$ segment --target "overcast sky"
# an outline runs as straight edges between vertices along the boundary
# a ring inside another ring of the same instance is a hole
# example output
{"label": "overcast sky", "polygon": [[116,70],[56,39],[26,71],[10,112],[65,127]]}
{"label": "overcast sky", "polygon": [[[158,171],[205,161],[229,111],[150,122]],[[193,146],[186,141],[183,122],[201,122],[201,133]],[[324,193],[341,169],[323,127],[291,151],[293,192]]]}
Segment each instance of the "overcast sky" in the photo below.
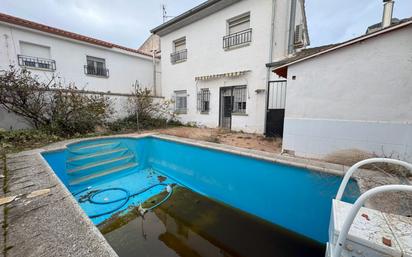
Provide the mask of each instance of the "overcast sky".
{"label": "overcast sky", "polygon": [[[166,4],[168,15],[177,15],[197,5],[206,0],[68,0],[37,0],[33,1],[21,0],[0,0],[0,12],[16,16],[59,28],[93,37],[133,48],[137,48],[150,34],[149,30],[162,23],[162,12],[161,5]],[[312,47],[326,44],[339,42],[363,34],[369,25],[380,22],[382,14],[382,0],[306,0],[306,9],[309,27],[309,31]],[[403,18],[412,16],[412,0],[395,0],[394,17]]]}

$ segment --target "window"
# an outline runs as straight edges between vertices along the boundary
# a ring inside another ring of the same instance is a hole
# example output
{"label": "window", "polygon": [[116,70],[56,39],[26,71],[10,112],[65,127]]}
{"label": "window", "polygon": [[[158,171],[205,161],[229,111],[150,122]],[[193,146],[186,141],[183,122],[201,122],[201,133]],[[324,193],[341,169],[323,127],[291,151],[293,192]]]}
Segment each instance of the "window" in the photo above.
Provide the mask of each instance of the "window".
{"label": "window", "polygon": [[184,114],[187,113],[187,92],[186,90],[182,90],[180,91],[175,91],[175,109],[176,113],[180,114]]}
{"label": "window", "polygon": [[233,103],[234,101],[233,108],[233,113],[246,113],[246,107],[247,91],[247,87],[245,86],[241,86],[237,87],[234,87],[233,90]]}
{"label": "window", "polygon": [[200,111],[202,113],[208,113],[210,109],[210,93],[209,89],[205,88],[207,89],[201,89],[198,93],[198,111]]}
{"label": "window", "polygon": [[187,56],[186,39],[187,38],[183,37],[173,42],[173,48],[174,52],[171,55],[171,61],[173,64],[181,62],[187,60]]}
{"label": "window", "polygon": [[245,45],[251,42],[252,36],[252,30],[250,27],[250,12],[242,15],[238,16],[227,21],[227,35],[223,39],[223,49],[227,49],[234,46]]}
{"label": "window", "polygon": [[105,59],[88,56],[87,57],[87,66],[86,64],[84,68],[85,70],[85,74],[90,75],[92,75],[102,77],[108,77],[109,75],[109,71],[110,70],[106,69]]}
{"label": "window", "polygon": [[25,67],[41,69],[54,71],[56,68],[56,64],[54,60],[50,59],[50,47],[44,46],[39,45],[21,41],[19,42],[21,54],[18,57],[18,62],[20,66]]}
{"label": "window", "polygon": [[248,13],[228,20],[228,35],[233,34],[246,30],[250,28],[250,14]]}
{"label": "window", "polygon": [[294,43],[295,47],[298,47],[303,46],[304,42],[303,41],[303,25],[301,24],[297,25],[296,25],[294,33]]}

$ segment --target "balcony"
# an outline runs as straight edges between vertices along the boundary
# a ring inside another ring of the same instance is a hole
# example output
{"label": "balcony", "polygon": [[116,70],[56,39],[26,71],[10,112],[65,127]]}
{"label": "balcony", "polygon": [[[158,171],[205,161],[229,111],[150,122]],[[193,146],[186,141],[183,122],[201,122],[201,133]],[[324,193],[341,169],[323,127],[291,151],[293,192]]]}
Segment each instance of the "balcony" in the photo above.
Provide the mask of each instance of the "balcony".
{"label": "balcony", "polygon": [[105,78],[109,77],[109,70],[105,68],[101,68],[93,66],[88,65],[84,65],[84,70],[85,74],[95,76],[101,77],[105,77]]}
{"label": "balcony", "polygon": [[228,49],[234,47],[241,46],[250,43],[252,39],[252,29],[250,28],[248,29],[231,34],[223,37],[223,47],[224,49]]}
{"label": "balcony", "polygon": [[183,49],[185,50],[178,51],[171,54],[171,63],[174,64],[182,62],[187,60],[187,49]]}
{"label": "balcony", "polygon": [[55,61],[50,59],[40,58],[22,55],[18,55],[18,62],[19,66],[24,67],[39,69],[53,71],[57,70],[56,69],[56,63]]}

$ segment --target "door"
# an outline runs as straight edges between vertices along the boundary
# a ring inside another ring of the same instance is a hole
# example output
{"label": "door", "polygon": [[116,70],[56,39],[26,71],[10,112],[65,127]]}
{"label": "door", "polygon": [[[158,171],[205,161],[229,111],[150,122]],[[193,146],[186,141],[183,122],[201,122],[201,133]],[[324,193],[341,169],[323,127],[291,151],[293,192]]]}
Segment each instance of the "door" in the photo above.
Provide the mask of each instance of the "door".
{"label": "door", "polygon": [[285,112],[286,88],[287,84],[285,80],[279,80],[277,81],[270,81],[268,84],[267,105],[266,116],[266,122],[265,135],[268,137],[282,137],[283,135],[284,122]]}
{"label": "door", "polygon": [[230,88],[221,88],[220,91],[220,127],[223,128],[227,129],[231,129],[232,114],[233,106],[233,100],[232,87],[228,87]]}

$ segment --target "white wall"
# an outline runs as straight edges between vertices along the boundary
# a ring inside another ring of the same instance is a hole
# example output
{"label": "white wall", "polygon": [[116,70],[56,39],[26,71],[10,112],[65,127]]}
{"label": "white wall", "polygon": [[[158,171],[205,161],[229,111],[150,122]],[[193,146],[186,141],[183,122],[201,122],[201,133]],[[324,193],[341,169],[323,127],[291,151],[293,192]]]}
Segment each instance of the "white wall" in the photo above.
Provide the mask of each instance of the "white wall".
{"label": "white wall", "polygon": [[[142,86],[153,88],[153,63],[151,57],[119,49],[102,47],[48,34],[42,32],[14,26],[4,23],[0,23],[0,69],[7,69],[10,64],[17,66],[17,55],[21,54],[19,41],[28,42],[44,46],[50,47],[51,59],[55,60],[57,68],[54,74],[61,78],[64,83],[75,83],[77,87],[95,91],[123,93],[131,93],[131,84],[138,80]],[[107,78],[95,77],[84,74],[84,67],[87,55],[105,59],[107,67],[111,75]],[[36,70],[32,69],[33,73],[38,75],[45,79],[51,78],[53,72]]]}
{"label": "white wall", "polygon": [[[255,89],[266,89],[267,71],[265,64],[270,61],[269,52],[272,9],[272,0],[243,0],[191,24],[161,37],[162,61],[162,94],[167,98],[171,98],[175,90],[188,90],[188,113],[179,116],[183,122],[195,122],[200,125],[215,127],[219,124],[219,91],[220,87],[240,85],[247,85],[248,93],[246,116],[232,116],[232,129],[260,133],[264,133],[265,105],[265,93],[256,94]],[[227,20],[250,11],[250,25],[252,29],[252,41],[249,46],[224,51],[222,44],[222,39],[226,34]],[[276,5],[275,48],[273,56],[284,56],[287,45],[287,31],[289,15],[289,1],[283,0]],[[173,51],[173,41],[182,37],[186,37],[186,44],[188,51],[187,61],[176,64],[171,64],[170,55]],[[197,91],[201,88],[209,88],[211,95],[211,109],[209,114],[200,114],[197,110]],[[248,70],[252,71],[237,78],[223,78],[196,82],[194,77],[240,71]]]}
{"label": "white wall", "polygon": [[[412,160],[412,43],[412,26],[389,33],[293,65],[288,68],[288,85],[287,92],[283,148],[289,150],[293,150],[298,155],[313,157],[320,157],[338,150],[354,148],[387,155],[394,153],[402,158]],[[296,76],[296,80],[292,80],[291,76]]]}

